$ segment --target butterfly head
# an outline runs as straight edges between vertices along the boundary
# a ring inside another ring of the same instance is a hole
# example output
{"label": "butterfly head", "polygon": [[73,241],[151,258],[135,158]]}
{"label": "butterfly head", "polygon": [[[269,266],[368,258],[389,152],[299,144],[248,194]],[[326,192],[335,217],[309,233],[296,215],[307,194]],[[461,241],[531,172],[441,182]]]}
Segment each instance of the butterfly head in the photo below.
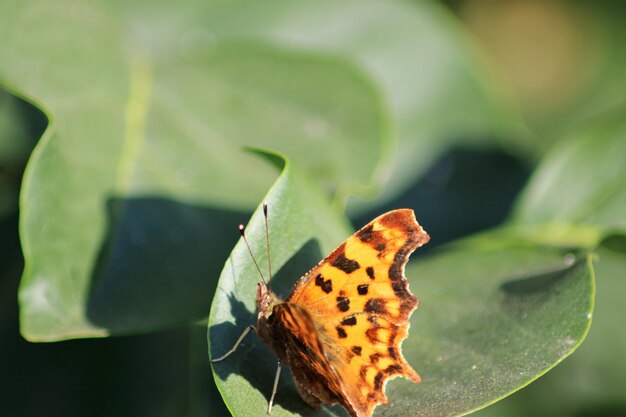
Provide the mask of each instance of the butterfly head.
{"label": "butterfly head", "polygon": [[262,318],[268,320],[272,313],[275,306],[283,302],[274,292],[272,292],[264,282],[259,282],[258,284],[256,300],[258,312],[258,317],[259,321]]}

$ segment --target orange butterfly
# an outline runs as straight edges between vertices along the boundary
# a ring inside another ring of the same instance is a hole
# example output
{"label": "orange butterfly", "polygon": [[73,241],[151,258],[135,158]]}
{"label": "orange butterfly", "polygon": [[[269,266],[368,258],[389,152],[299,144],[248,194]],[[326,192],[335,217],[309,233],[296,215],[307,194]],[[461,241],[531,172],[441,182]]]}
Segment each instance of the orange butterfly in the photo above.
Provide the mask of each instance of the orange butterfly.
{"label": "orange butterfly", "polygon": [[[420,378],[402,356],[400,344],[408,335],[410,316],[418,305],[418,299],[408,290],[408,282],[404,276],[404,267],[410,254],[416,249],[429,241],[429,236],[416,221],[413,211],[409,209],[392,210],[379,216],[349,238],[316,266],[298,280],[285,302],[269,289],[264,280],[258,284],[256,301],[258,310],[257,324],[247,328],[230,351],[210,362],[221,361],[235,351],[247,333],[252,330],[274,350],[280,359],[268,408],[270,414],[282,364],[287,364],[291,371],[297,389],[304,401],[318,410],[321,404],[341,404],[352,417],[370,417],[376,405],[388,403],[383,388],[387,379],[400,376],[419,382]],[[264,208],[267,232],[267,204]],[[239,228],[245,241],[243,226]]]}

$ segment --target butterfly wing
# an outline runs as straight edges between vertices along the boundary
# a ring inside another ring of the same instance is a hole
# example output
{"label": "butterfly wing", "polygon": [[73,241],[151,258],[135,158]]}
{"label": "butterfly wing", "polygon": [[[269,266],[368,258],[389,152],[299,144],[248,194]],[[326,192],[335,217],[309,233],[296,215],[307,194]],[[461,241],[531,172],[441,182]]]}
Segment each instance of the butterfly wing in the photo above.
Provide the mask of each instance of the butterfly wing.
{"label": "butterfly wing", "polygon": [[317,327],[309,313],[304,309],[289,303],[282,303],[275,306],[273,310],[272,341],[279,356],[290,368],[294,382],[302,398],[313,407],[319,408],[320,402],[333,404],[339,401],[337,395],[341,390],[338,380],[333,377],[329,378],[328,375],[335,376],[333,369],[325,355],[324,350]]}
{"label": "butterfly wing", "polygon": [[352,236],[297,282],[286,302],[305,310],[312,319],[325,356],[332,370],[327,378],[341,387],[336,394],[344,407],[354,416],[371,416],[375,405],[388,402],[383,387],[388,378],[400,375],[419,383],[419,376],[404,359],[399,345],[408,335],[409,317],[418,305],[418,299],[408,290],[408,282],[404,276],[404,267],[411,253],[429,240],[429,235],[417,224],[413,211],[408,208],[389,212],[375,219]]}

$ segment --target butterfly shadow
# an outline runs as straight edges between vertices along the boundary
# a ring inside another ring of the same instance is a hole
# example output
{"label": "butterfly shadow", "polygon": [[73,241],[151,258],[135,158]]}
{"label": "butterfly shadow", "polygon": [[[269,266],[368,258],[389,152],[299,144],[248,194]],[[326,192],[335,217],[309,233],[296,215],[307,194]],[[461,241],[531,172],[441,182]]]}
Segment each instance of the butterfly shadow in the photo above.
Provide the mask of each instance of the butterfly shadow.
{"label": "butterfly shadow", "polygon": [[[278,359],[274,352],[254,334],[249,333],[235,352],[221,362],[213,364],[213,370],[221,380],[226,380],[230,374],[235,374],[245,379],[254,389],[259,391],[266,399],[270,399]],[[272,278],[272,288],[283,300],[287,297],[293,285],[299,277],[317,263],[323,257],[318,240],[312,239],[304,244],[281,268]],[[209,328],[209,335],[212,346],[226,346],[228,350],[248,326],[256,323],[256,312],[249,311],[245,304],[237,298],[236,294],[231,293],[227,295],[230,305],[231,314],[235,319],[235,323],[227,322],[214,325]],[[288,368],[283,364],[274,404],[290,412],[305,416],[347,416],[340,408],[334,407],[330,409],[324,408],[318,412],[306,404],[299,396]],[[212,355],[218,355],[222,353],[212,350]]]}

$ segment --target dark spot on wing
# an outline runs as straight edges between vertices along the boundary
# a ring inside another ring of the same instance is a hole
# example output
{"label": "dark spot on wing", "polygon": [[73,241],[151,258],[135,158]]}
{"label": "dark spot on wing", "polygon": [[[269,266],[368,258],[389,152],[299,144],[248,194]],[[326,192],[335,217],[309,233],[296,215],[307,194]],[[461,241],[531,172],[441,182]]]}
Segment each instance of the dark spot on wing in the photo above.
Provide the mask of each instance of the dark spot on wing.
{"label": "dark spot on wing", "polygon": [[355,316],[351,316],[351,317],[344,318],[341,322],[342,325],[347,326],[353,326],[357,324],[357,320]]}
{"label": "dark spot on wing", "polygon": [[357,233],[357,237],[363,242],[366,243],[368,242],[372,239],[373,235],[373,225],[369,225],[361,230]]}
{"label": "dark spot on wing", "polygon": [[379,353],[375,353],[371,355],[370,356],[370,360],[372,364],[376,364],[378,361],[382,356],[383,355]]}
{"label": "dark spot on wing", "polygon": [[373,267],[370,266],[366,268],[366,272],[369,277],[369,278],[373,280],[375,278],[374,273]]}
{"label": "dark spot on wing", "polygon": [[345,312],[349,310],[350,306],[350,302],[349,298],[343,296],[339,296],[336,298],[337,302],[337,307],[340,311]]}
{"label": "dark spot on wing", "polygon": [[401,281],[395,281],[397,282],[392,282],[392,288],[394,292],[398,297],[402,298],[406,296],[407,295],[406,286],[405,282]]}
{"label": "dark spot on wing", "polygon": [[355,355],[360,356],[362,351],[362,347],[360,346],[352,346],[351,350]]}
{"label": "dark spot on wing", "polygon": [[394,256],[394,260],[392,264],[389,269],[389,276],[391,280],[401,280],[403,277],[402,270],[403,266],[406,262],[408,256],[411,251],[411,245],[413,242],[409,240]]}
{"label": "dark spot on wing", "polygon": [[357,285],[357,290],[359,295],[366,295],[368,292],[368,284]]}
{"label": "dark spot on wing", "polygon": [[364,309],[365,312],[380,314],[384,314],[387,312],[385,307],[386,303],[387,302],[383,299],[377,298],[372,298],[366,302]]}
{"label": "dark spot on wing", "polygon": [[396,364],[392,364],[386,368],[384,372],[388,374],[398,373],[402,373],[402,367]]}
{"label": "dark spot on wing", "polygon": [[338,253],[334,260],[332,262],[332,266],[343,271],[348,274],[349,274],[360,268],[360,266],[358,262],[354,260],[349,259],[345,257],[345,253],[343,251]]}
{"label": "dark spot on wing", "polygon": [[389,346],[388,349],[389,357],[392,359],[397,360],[397,353],[395,347]]}
{"label": "dark spot on wing", "polygon": [[375,248],[376,250],[380,252],[384,250],[386,247],[386,243],[383,242],[383,243],[378,244]]}
{"label": "dark spot on wing", "polygon": [[321,274],[318,274],[315,279],[315,285],[320,286],[324,283],[324,280]]}
{"label": "dark spot on wing", "polygon": [[382,386],[382,383],[383,373],[379,371],[376,375],[374,379],[374,390],[380,390]]}
{"label": "dark spot on wing", "polygon": [[323,275],[319,274],[316,276],[315,283],[316,286],[320,286],[323,291],[327,294],[331,292],[332,292],[332,282],[329,278],[328,280],[324,280]]}
{"label": "dark spot on wing", "polygon": [[347,338],[347,334],[345,330],[341,326],[337,326],[336,328],[338,335],[339,338]]}

